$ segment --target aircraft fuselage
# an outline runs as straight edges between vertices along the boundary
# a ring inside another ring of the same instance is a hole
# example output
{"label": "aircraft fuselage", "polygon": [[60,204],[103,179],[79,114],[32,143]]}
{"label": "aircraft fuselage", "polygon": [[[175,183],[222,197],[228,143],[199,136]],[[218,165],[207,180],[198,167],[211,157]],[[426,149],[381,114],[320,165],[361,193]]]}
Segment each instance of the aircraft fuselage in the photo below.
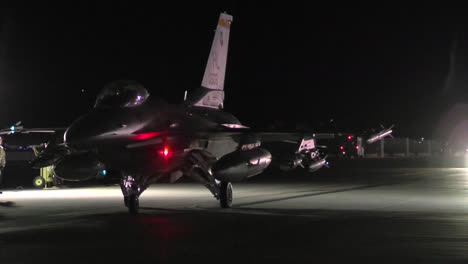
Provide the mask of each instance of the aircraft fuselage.
{"label": "aircraft fuselage", "polygon": [[[238,149],[239,141],[234,137],[221,137],[214,139],[207,136],[205,140],[202,134],[219,131],[223,124],[241,125],[238,119],[226,112],[210,108],[168,104],[156,98],[149,98],[144,104],[134,107],[114,108],[96,107],[86,114],[80,117],[69,126],[64,135],[64,143],[75,153],[62,160],[62,166],[77,172],[78,167],[86,167],[92,171],[87,171],[81,176],[76,173],[70,177],[79,180],[85,177],[90,177],[91,172],[103,169],[121,171],[132,174],[156,175],[176,170],[183,165],[186,154],[194,150],[200,150],[210,154],[215,160]],[[57,170],[61,170],[59,162]]]}

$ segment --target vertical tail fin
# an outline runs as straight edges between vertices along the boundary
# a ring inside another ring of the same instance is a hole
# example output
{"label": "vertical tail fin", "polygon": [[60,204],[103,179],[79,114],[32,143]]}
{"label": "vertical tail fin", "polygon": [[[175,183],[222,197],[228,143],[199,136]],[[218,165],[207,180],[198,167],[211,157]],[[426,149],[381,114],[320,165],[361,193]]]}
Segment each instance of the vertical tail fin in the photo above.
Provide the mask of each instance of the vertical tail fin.
{"label": "vertical tail fin", "polygon": [[218,23],[213,41],[210,52],[203,79],[201,86],[207,88],[215,90],[224,90],[224,80],[226,67],[229,39],[230,30],[230,26],[232,22],[232,16],[224,13],[222,13],[219,18]]}
{"label": "vertical tail fin", "polygon": [[229,40],[230,28],[233,18],[231,15],[225,13],[221,13],[218,22],[205,71],[200,89],[188,98],[191,105],[215,108],[221,109],[223,107],[224,97],[224,84]]}

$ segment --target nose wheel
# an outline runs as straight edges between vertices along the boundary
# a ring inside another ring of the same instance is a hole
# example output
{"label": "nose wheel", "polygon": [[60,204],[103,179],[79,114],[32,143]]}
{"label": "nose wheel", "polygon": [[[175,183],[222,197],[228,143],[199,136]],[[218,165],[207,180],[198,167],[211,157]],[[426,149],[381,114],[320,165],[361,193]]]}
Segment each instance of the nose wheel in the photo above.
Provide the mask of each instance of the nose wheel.
{"label": "nose wheel", "polygon": [[220,184],[219,196],[220,204],[222,208],[230,208],[232,207],[233,195],[233,190],[231,182],[222,181]]}
{"label": "nose wheel", "polygon": [[139,199],[137,195],[135,194],[131,194],[131,195],[124,197],[124,201],[126,206],[127,206],[129,213],[133,215],[138,214],[139,206]]}
{"label": "nose wheel", "polygon": [[133,215],[138,214],[139,208],[139,197],[144,190],[144,189],[136,178],[132,176],[124,176],[121,180],[121,186],[122,192],[124,196],[124,205],[128,208],[128,212]]}

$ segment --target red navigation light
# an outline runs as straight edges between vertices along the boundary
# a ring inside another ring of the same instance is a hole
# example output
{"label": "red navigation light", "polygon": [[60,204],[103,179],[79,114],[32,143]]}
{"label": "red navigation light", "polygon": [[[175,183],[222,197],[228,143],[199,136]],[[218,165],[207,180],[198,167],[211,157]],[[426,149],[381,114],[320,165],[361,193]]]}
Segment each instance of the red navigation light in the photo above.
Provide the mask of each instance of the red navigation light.
{"label": "red navigation light", "polygon": [[136,134],[130,139],[134,140],[141,141],[149,139],[160,135],[160,132],[146,132],[142,133]]}
{"label": "red navigation light", "polygon": [[340,150],[344,150],[344,147],[342,146],[340,146]]}
{"label": "red navigation light", "polygon": [[165,147],[164,148],[164,149],[160,151],[160,154],[165,158],[167,158],[170,154],[169,148],[167,146]]}
{"label": "red navigation light", "polygon": [[347,140],[351,140],[352,138],[352,136],[350,135],[348,135]]}

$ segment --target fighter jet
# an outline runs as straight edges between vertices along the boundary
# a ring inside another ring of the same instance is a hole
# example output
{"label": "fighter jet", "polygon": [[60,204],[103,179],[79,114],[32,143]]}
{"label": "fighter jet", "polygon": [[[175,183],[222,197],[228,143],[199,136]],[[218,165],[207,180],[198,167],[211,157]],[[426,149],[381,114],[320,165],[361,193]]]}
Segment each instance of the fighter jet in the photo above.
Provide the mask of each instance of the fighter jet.
{"label": "fighter jet", "polygon": [[382,130],[380,132],[370,135],[367,140],[366,139],[367,144],[371,144],[388,136],[393,137],[392,134],[393,130],[392,129],[394,125],[388,128],[385,128],[385,127],[381,125]]}
{"label": "fighter jet", "polygon": [[394,124],[388,128],[386,128],[381,124],[381,131],[372,133],[366,132],[356,134],[352,133],[337,133],[335,138],[340,140],[339,148],[338,157],[364,157],[364,150],[366,146],[374,143],[387,137],[394,137],[392,136]]}
{"label": "fighter jet", "polygon": [[[118,178],[123,195],[124,204],[132,215],[138,213],[140,196],[151,184],[162,182],[174,182],[184,176],[192,179],[204,185],[220,203],[221,208],[228,208],[232,206],[233,200],[232,182],[238,182],[261,173],[272,163],[272,153],[262,145],[268,142],[287,142],[294,145],[294,149],[284,161],[282,168],[301,167],[309,171],[315,171],[326,165],[326,161],[316,144],[314,134],[292,133],[262,133],[245,126],[233,115],[223,110],[225,73],[228,51],[229,37],[233,16],[222,12],[219,17],[201,86],[187,95],[186,100],[180,105],[171,104],[149,93],[143,85],[135,81],[121,80],[113,82],[104,87],[97,97],[94,107],[87,113],[75,120],[63,133],[63,142],[56,141],[49,143],[43,152],[31,162],[33,168],[55,166],[55,173],[62,181],[81,181],[91,179],[105,170],[108,177]],[[19,126],[13,126],[0,132],[2,134],[16,133],[51,132],[61,136],[60,129],[29,129]]]}

